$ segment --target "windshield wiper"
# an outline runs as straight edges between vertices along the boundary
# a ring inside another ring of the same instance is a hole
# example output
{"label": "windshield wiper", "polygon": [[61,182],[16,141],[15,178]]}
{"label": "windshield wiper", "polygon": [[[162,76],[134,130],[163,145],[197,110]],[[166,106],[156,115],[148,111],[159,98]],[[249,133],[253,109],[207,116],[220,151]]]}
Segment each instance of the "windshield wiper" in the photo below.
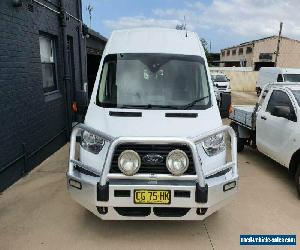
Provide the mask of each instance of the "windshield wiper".
{"label": "windshield wiper", "polygon": [[205,96],[201,98],[195,100],[190,103],[189,103],[183,107],[184,110],[188,109],[192,107],[197,103],[205,99],[211,97],[209,95],[207,96]]}
{"label": "windshield wiper", "polygon": [[178,107],[177,106],[169,105],[152,105],[152,107],[157,108],[172,109],[178,109]]}
{"label": "windshield wiper", "polygon": [[178,107],[170,105],[159,105],[148,104],[144,105],[126,105],[116,106],[119,108],[129,108],[146,109],[160,108],[167,109],[178,109]]}

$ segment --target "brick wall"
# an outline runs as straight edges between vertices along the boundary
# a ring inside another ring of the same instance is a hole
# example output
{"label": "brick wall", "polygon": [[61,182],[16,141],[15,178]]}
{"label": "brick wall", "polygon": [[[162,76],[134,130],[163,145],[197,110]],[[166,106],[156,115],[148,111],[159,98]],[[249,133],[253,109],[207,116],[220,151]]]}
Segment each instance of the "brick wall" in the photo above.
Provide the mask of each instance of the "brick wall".
{"label": "brick wall", "polygon": [[[279,53],[277,66],[279,67],[290,68],[300,68],[300,41],[292,40],[293,39],[282,38],[280,44],[280,53]],[[273,38],[275,39],[269,39],[258,42],[255,44],[255,48],[254,59],[253,57],[254,62],[259,62],[259,55],[261,52],[266,53],[273,53],[273,63],[275,60],[275,56],[274,52],[276,51],[277,45],[277,38]]]}
{"label": "brick wall", "polygon": [[[220,59],[221,63],[222,62],[220,66],[224,66],[225,62],[236,62],[239,64],[241,60],[244,61],[246,61],[246,67],[252,67],[253,65],[253,53],[247,53],[247,47],[249,47],[253,48],[253,46],[252,44],[248,44],[248,45],[234,47],[227,49],[225,49],[221,50]],[[240,55],[239,50],[240,49],[242,49],[242,53]],[[233,52],[235,49],[236,54],[234,55],[233,56]],[[229,53],[231,53],[228,56],[227,52],[230,51]],[[225,53],[221,53],[224,51],[225,51]]]}
{"label": "brick wall", "polygon": [[[1,123],[0,136],[1,140],[0,149],[0,191],[4,189],[22,176],[23,170],[28,171],[64,144],[68,138],[64,130],[66,126],[66,112],[65,91],[63,79],[63,49],[62,34],[58,15],[34,2],[24,1],[23,7],[12,7],[12,0],[0,0],[0,7],[0,119]],[[58,91],[50,96],[43,93],[39,43],[39,32],[45,32],[57,37],[57,71]],[[83,54],[85,42],[80,35],[80,23],[70,17],[67,21],[67,34],[73,38],[74,56],[74,81],[71,85],[75,93],[82,88],[82,82],[86,81],[85,63]],[[66,10],[77,18],[81,18],[81,0],[68,1]],[[41,0],[39,1],[58,11],[59,0],[48,2]],[[23,157],[7,168],[4,168],[24,153],[24,145],[28,159]],[[31,8],[28,3],[32,3],[33,13]]]}

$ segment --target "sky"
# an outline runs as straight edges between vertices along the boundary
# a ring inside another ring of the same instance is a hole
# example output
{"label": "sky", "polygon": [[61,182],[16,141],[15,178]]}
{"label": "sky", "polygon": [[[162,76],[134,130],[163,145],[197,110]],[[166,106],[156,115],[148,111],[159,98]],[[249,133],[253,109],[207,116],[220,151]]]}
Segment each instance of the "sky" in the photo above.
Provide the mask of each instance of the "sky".
{"label": "sky", "polygon": [[185,16],[187,29],[196,32],[200,37],[205,39],[211,46],[211,52],[220,52],[220,49],[267,36],[278,34],[280,21],[283,21],[283,28],[282,35],[292,38],[300,40],[300,0],[202,0],[198,1],[186,0],[82,0],[83,19],[86,24],[90,26],[89,15],[86,7],[89,5],[93,6],[92,17],[92,28],[108,38],[113,30],[118,29],[141,27],[160,27],[175,28],[177,24],[182,24]]}

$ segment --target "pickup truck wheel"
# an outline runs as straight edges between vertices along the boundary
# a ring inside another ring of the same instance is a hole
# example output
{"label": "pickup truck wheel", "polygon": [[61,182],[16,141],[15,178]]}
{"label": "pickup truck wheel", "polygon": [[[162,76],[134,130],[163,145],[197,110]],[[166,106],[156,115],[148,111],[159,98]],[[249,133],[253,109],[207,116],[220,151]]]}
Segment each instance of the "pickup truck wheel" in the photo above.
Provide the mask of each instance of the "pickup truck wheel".
{"label": "pickup truck wheel", "polygon": [[238,126],[237,124],[232,122],[230,125],[233,129],[234,130],[237,137],[237,152],[242,152],[244,149],[245,144],[245,140],[246,139],[242,138],[239,137]]}
{"label": "pickup truck wheel", "polygon": [[296,173],[295,176],[295,182],[298,193],[299,200],[300,198],[300,162],[298,162],[297,167]]}

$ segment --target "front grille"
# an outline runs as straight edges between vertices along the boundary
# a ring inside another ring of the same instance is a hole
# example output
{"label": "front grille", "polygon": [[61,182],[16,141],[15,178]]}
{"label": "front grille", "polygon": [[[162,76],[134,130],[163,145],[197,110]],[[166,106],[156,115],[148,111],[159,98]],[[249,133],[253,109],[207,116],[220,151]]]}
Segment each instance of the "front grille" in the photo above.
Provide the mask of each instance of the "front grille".
{"label": "front grille", "polygon": [[122,216],[128,216],[141,217],[145,217],[150,215],[151,213],[151,208],[149,207],[114,207],[115,210]]}
{"label": "front grille", "polygon": [[[187,155],[189,159],[189,166],[184,175],[195,175],[195,169],[191,150],[187,145],[179,144],[119,144],[115,149],[113,157],[111,166],[110,173],[121,173],[121,172],[118,166],[118,158],[121,153],[125,150],[133,150],[137,152],[141,158],[141,166],[138,173],[144,173],[165,174],[170,174],[166,166],[166,158],[170,151],[177,149],[184,151]],[[143,161],[143,157],[148,154],[158,154],[164,158],[163,162],[154,164],[150,164]]]}
{"label": "front grille", "polygon": [[[190,210],[190,208],[174,207],[153,207],[153,212],[156,216],[161,217],[181,217],[186,215]],[[114,207],[118,214],[122,216],[144,217],[150,216],[151,212],[151,207]]]}

